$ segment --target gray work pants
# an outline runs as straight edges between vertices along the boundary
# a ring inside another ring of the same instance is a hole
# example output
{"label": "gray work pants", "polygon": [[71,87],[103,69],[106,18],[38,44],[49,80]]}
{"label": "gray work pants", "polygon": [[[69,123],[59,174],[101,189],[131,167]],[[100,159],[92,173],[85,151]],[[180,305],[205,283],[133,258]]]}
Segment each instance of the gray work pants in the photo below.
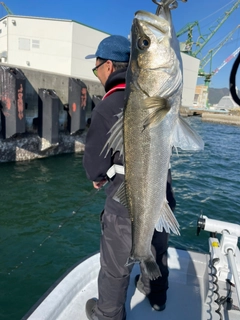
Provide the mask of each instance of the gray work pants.
{"label": "gray work pants", "polygon": [[[95,309],[95,313],[99,320],[125,320],[126,318],[125,304],[130,275],[133,265],[125,266],[127,260],[130,254],[132,241],[131,236],[131,222],[129,218],[125,218],[109,213],[105,211],[102,217],[102,227],[103,231],[101,239],[100,252],[100,259],[101,267],[98,279],[99,298]],[[161,293],[165,294],[168,287],[167,245],[168,247],[168,234],[164,232],[159,232],[155,231],[152,242],[152,250],[162,274],[163,275],[156,280],[150,282],[143,273],[141,279],[144,285],[144,289],[148,295],[152,295],[161,297]]]}

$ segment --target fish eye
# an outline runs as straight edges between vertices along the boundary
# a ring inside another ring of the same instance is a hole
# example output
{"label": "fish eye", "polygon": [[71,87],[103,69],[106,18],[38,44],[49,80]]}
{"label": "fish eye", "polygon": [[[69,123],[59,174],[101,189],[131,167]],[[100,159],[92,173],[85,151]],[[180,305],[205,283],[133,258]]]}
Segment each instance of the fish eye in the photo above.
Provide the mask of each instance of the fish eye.
{"label": "fish eye", "polygon": [[142,37],[138,40],[137,44],[139,49],[141,50],[148,49],[150,45],[150,39],[146,37]]}

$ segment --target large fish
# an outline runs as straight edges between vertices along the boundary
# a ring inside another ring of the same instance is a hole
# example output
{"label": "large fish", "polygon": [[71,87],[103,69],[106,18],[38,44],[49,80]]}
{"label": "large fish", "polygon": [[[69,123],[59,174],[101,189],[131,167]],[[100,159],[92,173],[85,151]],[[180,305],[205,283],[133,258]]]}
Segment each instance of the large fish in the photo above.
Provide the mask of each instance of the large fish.
{"label": "large fish", "polygon": [[165,232],[179,234],[179,225],[167,202],[166,195],[167,175],[173,146],[191,150],[203,149],[203,141],[179,115],[179,109],[181,102],[183,82],[182,63],[178,41],[173,27],[169,5],[170,0],[162,1],[157,15],[142,11],[136,12],[131,31],[131,53],[126,82],[126,105],[122,116],[111,131],[111,136],[108,141],[108,149],[119,150],[121,143],[121,134],[123,125],[123,147],[125,174],[125,182],[115,195],[115,199],[120,202],[128,208],[132,224],[132,251],[127,263],[140,262],[150,279],[155,279],[161,275],[159,268],[151,251],[151,241],[155,227],[160,232],[164,228]]}

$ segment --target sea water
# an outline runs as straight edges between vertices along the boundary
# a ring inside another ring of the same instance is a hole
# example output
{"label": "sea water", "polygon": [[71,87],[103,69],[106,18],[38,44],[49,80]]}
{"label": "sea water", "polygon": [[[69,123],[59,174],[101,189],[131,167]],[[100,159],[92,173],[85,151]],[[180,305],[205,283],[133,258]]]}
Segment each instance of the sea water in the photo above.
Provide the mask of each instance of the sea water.
{"label": "sea water", "polygon": [[[64,272],[79,260],[99,250],[99,239],[100,235],[99,220],[99,215],[103,208],[105,196],[104,190],[96,191],[92,188],[91,182],[87,180],[82,164],[82,154],[66,154],[44,159],[15,163],[0,163],[0,197],[1,201],[0,214],[0,320],[20,320],[32,306]],[[173,187],[177,203],[175,214],[180,226],[181,236],[171,235],[169,245],[179,248],[194,250],[200,252],[208,252],[208,233],[203,231],[197,236],[197,220],[202,214],[212,218],[240,224],[240,150],[240,127],[202,122],[201,118],[193,117],[186,119],[202,137],[205,143],[205,150],[196,152],[180,151],[174,152],[171,160],[173,181]]]}

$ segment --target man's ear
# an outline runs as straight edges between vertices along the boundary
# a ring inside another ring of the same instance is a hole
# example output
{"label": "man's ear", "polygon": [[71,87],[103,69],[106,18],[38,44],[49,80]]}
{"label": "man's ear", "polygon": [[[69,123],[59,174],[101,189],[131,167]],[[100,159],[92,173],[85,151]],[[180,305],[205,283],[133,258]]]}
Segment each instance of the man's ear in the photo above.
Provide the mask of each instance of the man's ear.
{"label": "man's ear", "polygon": [[113,63],[111,60],[110,60],[109,59],[106,63],[107,67],[107,69],[110,75],[114,70]]}

